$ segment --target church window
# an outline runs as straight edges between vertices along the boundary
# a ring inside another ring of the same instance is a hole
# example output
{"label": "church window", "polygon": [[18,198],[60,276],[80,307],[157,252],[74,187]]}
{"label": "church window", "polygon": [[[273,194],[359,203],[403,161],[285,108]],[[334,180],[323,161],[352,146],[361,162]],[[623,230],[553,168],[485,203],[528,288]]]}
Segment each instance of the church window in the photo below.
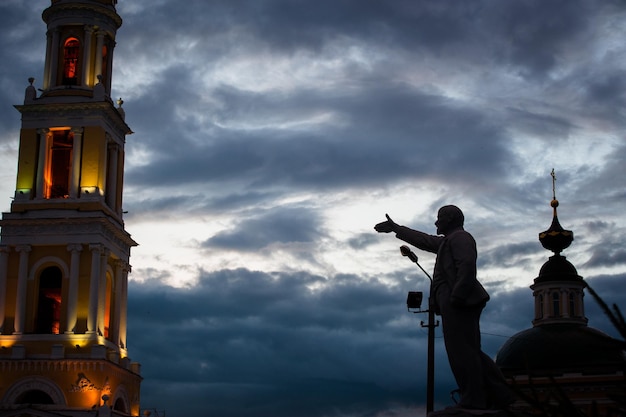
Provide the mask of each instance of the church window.
{"label": "church window", "polygon": [[123,399],[122,398],[118,398],[115,402],[113,409],[119,411],[123,413],[127,413],[127,408],[125,403]]}
{"label": "church window", "polygon": [[60,328],[61,299],[62,295],[62,271],[57,267],[53,266],[44,269],[41,274],[39,280],[39,295],[37,307],[35,332],[42,334],[59,334]]}
{"label": "church window", "polygon": [[538,308],[536,314],[538,319],[539,319],[543,318],[544,314],[544,298],[542,294],[538,295]]}
{"label": "church window", "polygon": [[65,41],[64,47],[63,64],[63,85],[76,85],[78,78],[79,45],[79,41],[75,38],[70,38]]}
{"label": "church window", "polygon": [[52,131],[52,141],[48,157],[48,164],[46,172],[46,190],[45,194],[46,198],[67,198],[69,194],[73,149],[73,133],[69,130]]}
{"label": "church window", "polygon": [[48,394],[43,391],[39,390],[29,390],[19,395],[15,402],[17,404],[54,404],[53,399]]}

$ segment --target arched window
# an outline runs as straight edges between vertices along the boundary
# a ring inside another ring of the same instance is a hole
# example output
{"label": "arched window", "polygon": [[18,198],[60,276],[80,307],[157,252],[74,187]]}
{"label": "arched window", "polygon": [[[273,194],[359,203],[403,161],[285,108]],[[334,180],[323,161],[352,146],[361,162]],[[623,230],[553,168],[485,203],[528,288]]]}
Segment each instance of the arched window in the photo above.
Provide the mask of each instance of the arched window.
{"label": "arched window", "polygon": [[59,334],[60,326],[61,301],[62,293],[62,272],[58,267],[52,266],[44,269],[41,274],[39,280],[39,294],[37,307],[35,332],[43,334]]}
{"label": "arched window", "polygon": [[79,47],[80,45],[78,39],[72,37],[67,39],[64,44],[63,67],[63,85],[77,85],[78,75]]}
{"label": "arched window", "polygon": [[48,157],[48,161],[45,180],[46,184],[45,194],[46,198],[68,198],[69,194],[71,169],[73,161],[73,143],[74,137],[72,132],[69,130],[56,130],[52,132],[52,141]]}
{"label": "arched window", "polygon": [[127,410],[125,402],[122,398],[118,398],[115,402],[113,409],[117,411],[119,411],[123,413],[127,413]]}
{"label": "arched window", "polygon": [[29,390],[19,395],[15,402],[17,404],[54,404],[53,399],[46,392],[39,390]]}

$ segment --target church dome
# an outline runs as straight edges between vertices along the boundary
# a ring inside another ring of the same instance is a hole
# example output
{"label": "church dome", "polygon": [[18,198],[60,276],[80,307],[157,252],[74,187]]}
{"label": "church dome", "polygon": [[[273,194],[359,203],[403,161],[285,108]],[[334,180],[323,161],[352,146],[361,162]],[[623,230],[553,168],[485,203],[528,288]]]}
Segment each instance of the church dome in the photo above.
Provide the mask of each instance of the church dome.
{"label": "church dome", "polygon": [[544,375],[557,375],[565,373],[580,373],[583,369],[586,373],[591,372],[600,374],[605,373],[613,374],[617,371],[626,369],[626,358],[622,343],[600,331],[583,325],[566,323],[556,323],[548,325],[536,326],[518,333],[509,339],[502,347],[497,354],[496,363],[505,375],[517,374]]}
{"label": "church dome", "polygon": [[576,268],[563,255],[556,254],[548,259],[541,268],[538,277],[534,280],[535,284],[543,282],[556,281],[583,281],[582,277],[578,275]]}

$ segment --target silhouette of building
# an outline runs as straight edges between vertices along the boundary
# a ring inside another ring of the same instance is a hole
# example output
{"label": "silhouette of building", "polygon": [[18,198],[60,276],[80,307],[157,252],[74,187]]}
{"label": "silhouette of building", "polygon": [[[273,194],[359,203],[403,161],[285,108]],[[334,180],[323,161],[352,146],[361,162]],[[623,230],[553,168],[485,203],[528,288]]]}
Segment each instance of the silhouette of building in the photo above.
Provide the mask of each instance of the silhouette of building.
{"label": "silhouette of building", "polygon": [[623,343],[587,325],[588,320],[585,316],[583,298],[586,284],[573,265],[560,253],[572,243],[573,232],[563,229],[558,220],[557,213],[558,201],[554,197],[551,203],[553,209],[553,220],[549,229],[539,234],[539,239],[543,246],[554,253],[542,267],[532,286],[535,305],[533,327],[516,334],[505,343],[497,354],[496,363],[515,390],[523,395],[513,407],[524,410],[550,409],[559,410],[547,415],[574,415],[571,410],[581,411],[589,416],[600,415],[604,416],[625,414],[609,414],[618,409],[619,396],[623,402],[626,391],[626,360]]}
{"label": "silhouette of building", "polygon": [[2,215],[0,241],[0,416],[139,416],[140,381],[139,364],[130,361],[127,349],[127,284],[130,250],[136,244],[125,230],[122,215],[122,199],[125,136],[132,133],[125,121],[120,99],[117,109],[110,97],[112,67],[116,32],[123,22],[116,11],[116,0],[51,0],[51,4],[41,15],[48,28],[43,85],[39,98],[31,77],[22,105],[15,106],[22,116],[15,196],[9,212]]}

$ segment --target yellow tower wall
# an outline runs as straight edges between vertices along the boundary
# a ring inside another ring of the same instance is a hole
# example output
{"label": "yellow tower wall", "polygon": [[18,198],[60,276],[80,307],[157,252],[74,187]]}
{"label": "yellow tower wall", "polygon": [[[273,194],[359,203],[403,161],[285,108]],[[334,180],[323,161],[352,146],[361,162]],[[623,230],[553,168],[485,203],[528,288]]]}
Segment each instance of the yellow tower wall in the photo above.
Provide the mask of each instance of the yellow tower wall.
{"label": "yellow tower wall", "polygon": [[38,137],[36,129],[22,129],[20,136],[20,143],[18,163],[18,168],[16,186],[17,191],[24,190],[28,190],[32,193],[35,182],[38,156]]}
{"label": "yellow tower wall", "polygon": [[96,187],[103,196],[106,178],[106,139],[104,130],[96,126],[90,126],[84,128],[83,140],[81,180],[80,187]]}

